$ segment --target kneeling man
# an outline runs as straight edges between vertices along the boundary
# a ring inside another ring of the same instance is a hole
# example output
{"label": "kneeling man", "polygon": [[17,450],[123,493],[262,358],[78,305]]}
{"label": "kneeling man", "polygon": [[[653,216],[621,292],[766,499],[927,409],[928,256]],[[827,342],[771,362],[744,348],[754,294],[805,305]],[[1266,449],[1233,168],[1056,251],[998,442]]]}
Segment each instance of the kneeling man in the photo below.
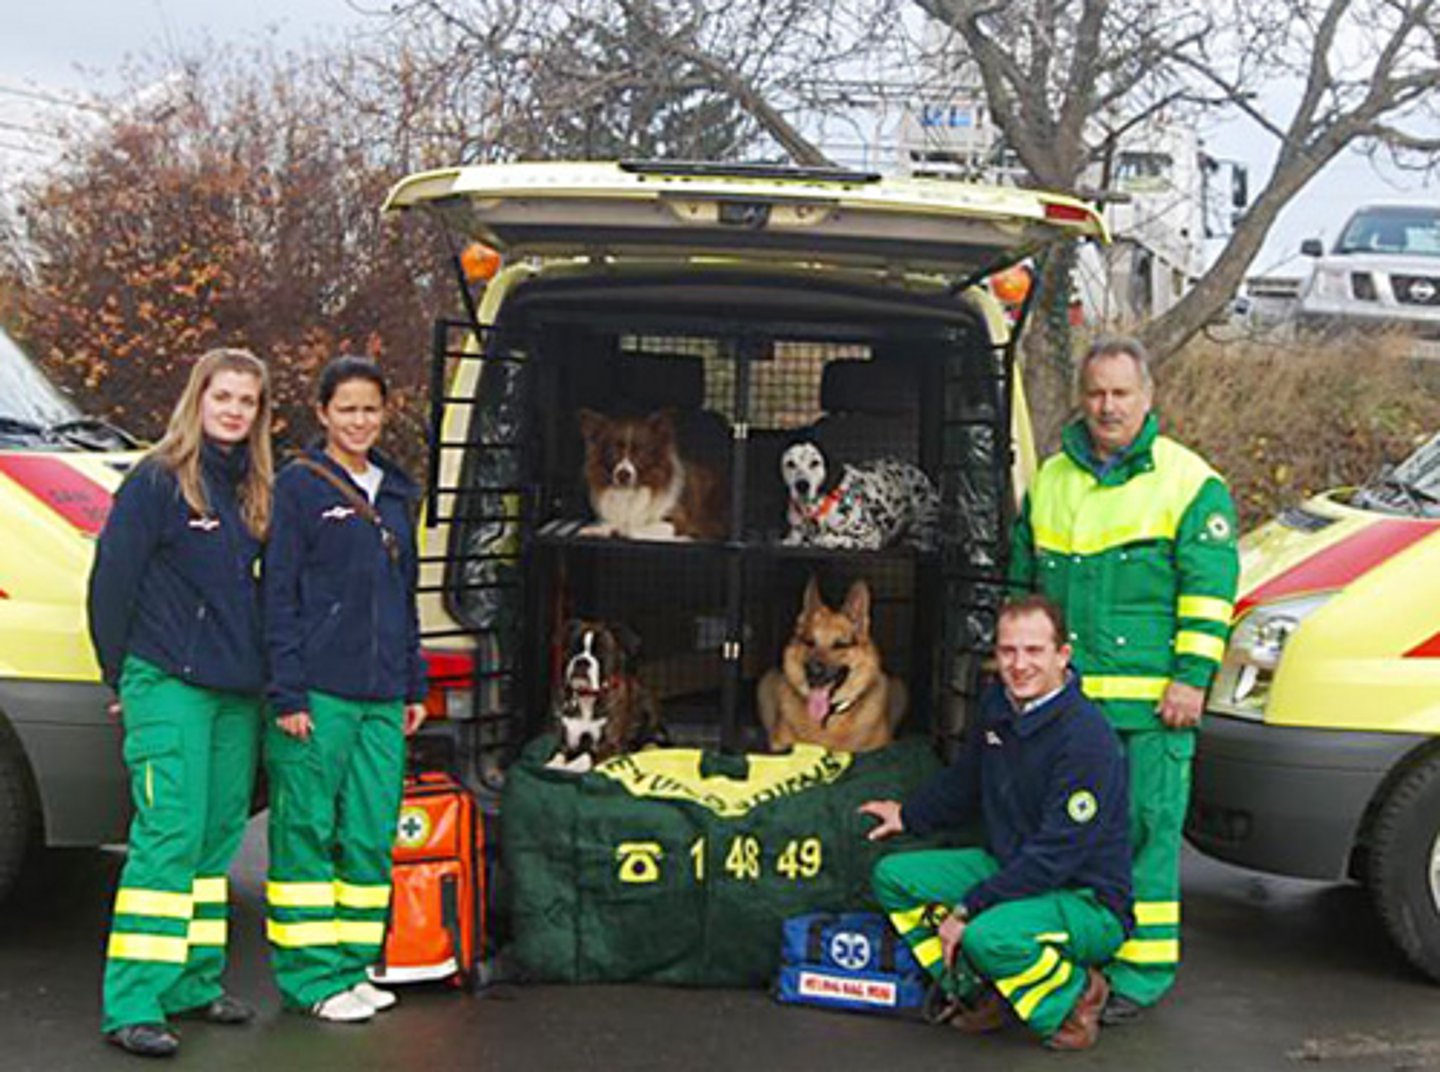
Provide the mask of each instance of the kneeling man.
{"label": "kneeling man", "polygon": [[987,848],[919,851],[890,855],[879,862],[873,876],[876,895],[898,930],[950,999],[944,1017],[969,1034],[996,1030],[1004,1025],[1008,1010],[1055,1049],[1086,1049],[1095,1043],[1108,987],[1097,966],[1111,959],[1133,925],[1128,834],[1127,767],[1120,743],[1104,716],[1084,696],[1069,662],[1071,652],[1061,611],[1043,596],[1029,596],[1004,605],[998,619],[996,653],[1001,681],[987,691],[956,762],[902,802],[876,799],[859,808],[880,821],[868,834],[873,840],[904,832],[925,834],[980,818]]}

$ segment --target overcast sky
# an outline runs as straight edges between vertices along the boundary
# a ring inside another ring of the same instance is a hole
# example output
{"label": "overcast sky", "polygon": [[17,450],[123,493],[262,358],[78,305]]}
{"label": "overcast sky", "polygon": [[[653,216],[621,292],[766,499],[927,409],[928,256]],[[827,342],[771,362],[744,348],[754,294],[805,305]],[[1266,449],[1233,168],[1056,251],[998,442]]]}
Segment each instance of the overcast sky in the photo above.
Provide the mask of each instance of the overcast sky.
{"label": "overcast sky", "polygon": [[[294,45],[365,29],[364,10],[385,10],[386,0],[88,0],[7,0],[0,42],[0,150],[37,156],[23,131],[25,98],[17,92],[83,88],[99,71],[102,85],[118,83],[115,73],[129,57],[145,53],[183,51],[208,37],[217,43],[253,44],[272,32],[285,44]],[[1279,221],[1251,272],[1301,268],[1298,264],[1283,265],[1305,236],[1333,237],[1354,204],[1379,197],[1396,197],[1415,191],[1425,200],[1440,201],[1440,189],[1423,189],[1414,177],[1379,174],[1364,160],[1352,154],[1336,162],[1295,199]],[[1226,129],[1203,132],[1212,155],[1242,159],[1250,165],[1252,193],[1260,188],[1275,148],[1269,141],[1234,124]]]}

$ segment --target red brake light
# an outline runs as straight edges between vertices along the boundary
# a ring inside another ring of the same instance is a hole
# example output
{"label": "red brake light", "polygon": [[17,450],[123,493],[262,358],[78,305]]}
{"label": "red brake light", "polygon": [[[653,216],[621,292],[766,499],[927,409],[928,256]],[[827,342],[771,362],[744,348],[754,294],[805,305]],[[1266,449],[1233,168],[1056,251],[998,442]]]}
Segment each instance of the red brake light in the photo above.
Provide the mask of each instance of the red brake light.
{"label": "red brake light", "polygon": [[1062,222],[1087,222],[1093,218],[1092,212],[1084,207],[1070,204],[1044,201],[1044,214],[1046,219]]}

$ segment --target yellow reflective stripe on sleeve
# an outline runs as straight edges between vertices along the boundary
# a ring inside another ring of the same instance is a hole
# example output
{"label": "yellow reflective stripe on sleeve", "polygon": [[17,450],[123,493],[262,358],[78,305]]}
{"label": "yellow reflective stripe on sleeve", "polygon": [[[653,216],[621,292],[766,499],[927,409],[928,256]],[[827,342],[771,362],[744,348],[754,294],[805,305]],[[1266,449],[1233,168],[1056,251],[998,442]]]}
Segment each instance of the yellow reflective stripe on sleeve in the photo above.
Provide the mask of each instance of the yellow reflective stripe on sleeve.
{"label": "yellow reflective stripe on sleeve", "polygon": [[114,909],[116,915],[135,915],[171,919],[189,920],[193,913],[191,894],[130,888],[121,888],[117,894]]}
{"label": "yellow reflective stripe on sleeve", "polygon": [[923,905],[913,909],[891,912],[889,916],[898,933],[903,935],[921,924],[929,907]]}
{"label": "yellow reflective stripe on sleeve", "polygon": [[183,937],[172,937],[146,934],[112,933],[107,948],[107,958],[154,962],[184,964],[188,958],[188,940]]}
{"label": "yellow reflective stripe on sleeve", "polygon": [[1065,960],[1054,974],[1028,991],[1014,1006],[1017,1014],[1024,1020],[1028,1021],[1041,1001],[1052,992],[1065,984],[1073,974],[1073,965]]}
{"label": "yellow reflective stripe on sleeve", "polygon": [[1134,909],[1137,925],[1143,926],[1174,925],[1180,923],[1180,904],[1177,900],[1169,902],[1135,902]]}
{"label": "yellow reflective stripe on sleeve", "polygon": [[228,933],[226,920],[215,920],[192,920],[189,925],[188,940],[191,946],[225,947]]}
{"label": "yellow reflective stripe on sleeve", "polygon": [[228,896],[228,882],[224,876],[199,878],[194,880],[192,894],[196,903],[213,904],[221,904],[226,903]]}
{"label": "yellow reflective stripe on sleeve", "polygon": [[1008,999],[1018,989],[1036,982],[1048,975],[1060,962],[1060,955],[1053,947],[1047,946],[1031,966],[1018,974],[995,982],[1000,993]]}
{"label": "yellow reflective stripe on sleeve", "polygon": [[1044,932],[1034,936],[1037,942],[1053,944],[1062,944],[1069,941],[1070,935],[1066,932]]}
{"label": "yellow reflective stripe on sleeve", "polygon": [[147,806],[154,807],[154,789],[153,766],[151,762],[147,760],[145,766],[145,794]]}
{"label": "yellow reflective stripe on sleeve", "polygon": [[1158,939],[1154,940],[1132,939],[1125,942],[1116,953],[1114,959],[1139,964],[1175,964],[1179,962],[1179,939]]}
{"label": "yellow reflective stripe on sleeve", "polygon": [[333,884],[336,904],[353,908],[372,908],[383,909],[388,906],[391,888],[388,884],[384,885],[354,885],[338,881]]}
{"label": "yellow reflective stripe on sleeve", "polygon": [[1229,626],[1233,615],[1233,602],[1219,598],[1200,596],[1180,596],[1177,605],[1177,615],[1182,618],[1199,619],[1214,622]]}
{"label": "yellow reflective stripe on sleeve", "polygon": [[333,920],[284,923],[273,920],[267,920],[267,938],[275,945],[286,948],[325,946],[334,946],[337,942],[336,924]]}
{"label": "yellow reflective stripe on sleeve", "polygon": [[1225,652],[1225,641],[1220,638],[1197,632],[1186,630],[1176,633],[1175,650],[1178,655],[1194,655],[1218,662],[1223,660]]}
{"label": "yellow reflective stripe on sleeve", "polygon": [[943,945],[938,937],[930,937],[914,946],[912,952],[917,962],[923,967],[927,968],[943,958]]}
{"label": "yellow reflective stripe on sleeve", "polygon": [[272,906],[288,908],[324,908],[333,907],[335,903],[335,882],[268,882],[266,888],[267,902]]}
{"label": "yellow reflective stripe on sleeve", "polygon": [[1158,677],[1093,675],[1082,677],[1083,692],[1093,700],[1147,700],[1160,701],[1171,680],[1167,677]]}
{"label": "yellow reflective stripe on sleeve", "polygon": [[385,923],[381,921],[340,920],[336,922],[337,938],[340,943],[354,945],[379,945],[383,943],[385,935]]}

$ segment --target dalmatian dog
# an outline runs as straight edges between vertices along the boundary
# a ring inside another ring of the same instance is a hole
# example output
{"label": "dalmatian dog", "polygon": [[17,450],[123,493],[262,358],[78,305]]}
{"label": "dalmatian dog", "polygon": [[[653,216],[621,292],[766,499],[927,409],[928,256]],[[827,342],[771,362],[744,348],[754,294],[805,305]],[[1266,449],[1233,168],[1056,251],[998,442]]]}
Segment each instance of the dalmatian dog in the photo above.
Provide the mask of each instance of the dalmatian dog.
{"label": "dalmatian dog", "polygon": [[781,474],[788,491],[786,545],[855,550],[881,550],[903,542],[923,551],[935,548],[938,539],[939,500],[929,477],[915,465],[889,458],[844,465],[834,481],[824,453],[814,441],[801,441],[790,446],[781,456]]}

